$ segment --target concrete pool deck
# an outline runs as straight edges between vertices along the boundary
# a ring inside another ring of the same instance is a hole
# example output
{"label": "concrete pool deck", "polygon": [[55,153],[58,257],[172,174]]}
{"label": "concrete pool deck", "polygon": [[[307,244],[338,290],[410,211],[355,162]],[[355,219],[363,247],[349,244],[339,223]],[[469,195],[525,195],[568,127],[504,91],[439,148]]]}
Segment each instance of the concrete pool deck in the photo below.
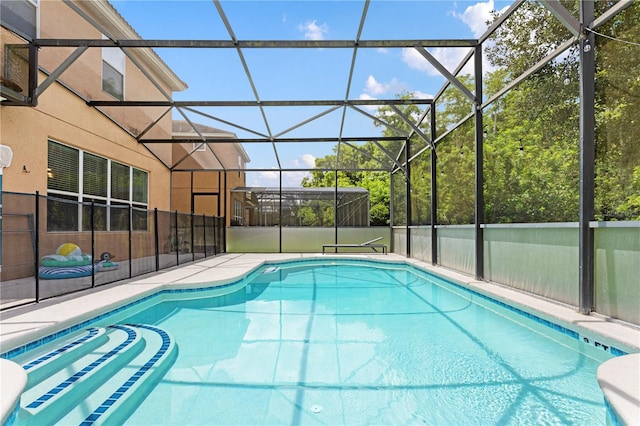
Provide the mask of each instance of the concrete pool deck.
{"label": "concrete pool deck", "polygon": [[[474,279],[467,275],[395,254],[384,255],[380,254],[266,254],[226,254],[149,275],[102,286],[78,293],[46,300],[40,303],[16,308],[0,313],[0,352],[6,352],[122,306],[128,301],[150,295],[162,290],[181,287],[185,288],[228,284],[242,278],[264,263],[300,259],[326,258],[368,259],[383,262],[404,262],[436,274],[461,285],[549,321],[560,324],[579,333],[581,338],[597,343],[601,346],[613,346],[630,354],[604,362],[598,372],[598,379],[607,401],[623,424],[640,424],[640,328],[597,315],[582,316],[573,308],[499,285]],[[15,376],[9,361],[0,360],[2,421],[6,421],[7,409],[13,409],[16,401],[7,400],[21,394],[18,389],[21,378]]]}

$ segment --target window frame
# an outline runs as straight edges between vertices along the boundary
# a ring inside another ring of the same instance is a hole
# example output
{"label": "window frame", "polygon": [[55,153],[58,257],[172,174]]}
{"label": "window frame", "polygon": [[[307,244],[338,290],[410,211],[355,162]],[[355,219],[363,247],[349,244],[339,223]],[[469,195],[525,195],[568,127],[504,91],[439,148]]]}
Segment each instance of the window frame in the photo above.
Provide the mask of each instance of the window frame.
{"label": "window frame", "polygon": [[[108,94],[118,100],[123,101],[124,99],[124,74],[115,69],[115,68],[104,59],[102,62],[102,91]],[[116,81],[117,84],[112,85],[110,84],[106,84],[109,80],[105,76],[105,69],[112,71],[115,75],[120,77],[119,81]],[[109,89],[113,87],[113,91]]]}
{"label": "window frame", "polygon": [[[48,139],[48,144],[56,144],[78,152],[78,192],[50,189],[48,179],[47,186],[47,196],[58,197],[78,202],[78,213],[74,229],[52,229],[48,208],[47,213],[47,232],[80,232],[90,230],[89,222],[84,223],[87,209],[87,202],[94,201],[98,207],[105,210],[104,220],[95,231],[126,231],[120,227],[112,227],[112,217],[116,209],[112,212],[111,206],[119,206],[126,205],[140,209],[148,210],[149,202],[148,198],[149,190],[149,172],[121,162],[50,139]],[[106,196],[101,196],[84,193],[84,179],[85,169],[84,162],[85,154],[106,160]],[[128,199],[116,198],[112,196],[112,163],[128,168]],[[143,193],[147,200],[134,199],[133,177],[134,170],[145,175],[147,188]],[[132,231],[148,231],[148,223],[144,221],[132,222]],[[51,167],[48,148],[47,156],[48,173],[57,173]],[[144,223],[146,226],[135,226],[135,223]]]}

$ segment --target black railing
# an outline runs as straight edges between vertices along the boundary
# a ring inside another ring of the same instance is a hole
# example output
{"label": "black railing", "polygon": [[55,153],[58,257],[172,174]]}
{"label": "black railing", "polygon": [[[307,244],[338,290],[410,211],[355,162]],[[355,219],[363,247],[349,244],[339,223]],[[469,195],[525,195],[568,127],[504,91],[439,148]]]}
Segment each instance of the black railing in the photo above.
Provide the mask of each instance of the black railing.
{"label": "black railing", "polygon": [[143,209],[127,205],[107,205],[95,200],[82,203],[60,197],[8,192],[3,192],[0,222],[0,310],[126,279],[205,258],[225,252],[225,218],[185,213]]}

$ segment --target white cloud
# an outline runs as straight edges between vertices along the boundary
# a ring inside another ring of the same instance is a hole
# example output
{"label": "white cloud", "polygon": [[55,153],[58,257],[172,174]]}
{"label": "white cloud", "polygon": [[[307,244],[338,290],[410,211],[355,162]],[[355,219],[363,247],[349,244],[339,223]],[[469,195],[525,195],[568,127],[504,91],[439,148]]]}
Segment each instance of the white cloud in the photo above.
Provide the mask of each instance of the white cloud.
{"label": "white cloud", "polygon": [[311,40],[324,40],[324,35],[328,33],[329,29],[327,24],[318,25],[316,20],[311,21],[307,21],[306,23],[298,25],[298,30],[304,33],[304,39]]}
{"label": "white cloud", "polygon": [[276,171],[263,171],[259,173],[260,179],[260,180],[277,181],[279,178],[279,173]]}
{"label": "white cloud", "polygon": [[[494,0],[488,0],[485,2],[479,2],[469,6],[461,13],[458,13],[454,10],[451,15],[459,19],[470,28],[475,37],[479,37],[485,33],[488,28],[487,22],[492,21],[493,18],[491,12],[495,11],[499,16],[506,11],[509,7],[508,5],[499,10],[495,10],[495,5]],[[487,60],[485,56],[483,59],[483,68],[484,72],[492,72],[495,70]],[[470,64],[468,64],[463,71],[463,73],[472,73],[472,69]]]}
{"label": "white cloud", "polygon": [[365,100],[373,100],[378,99],[366,93],[361,93],[358,97],[358,99]]}
{"label": "white cloud", "polygon": [[303,163],[307,166],[311,168],[315,167],[316,163],[316,159],[313,155],[309,154],[303,154],[301,158]]}
{"label": "white cloud", "polygon": [[[380,98],[380,97],[391,98],[403,92],[412,92],[415,98],[424,99],[429,99],[434,96],[420,91],[411,91],[406,84],[397,80],[396,78],[392,78],[390,82],[384,83],[377,80],[373,75],[369,75],[365,83],[364,92],[359,95],[357,99],[366,100],[374,100]],[[363,108],[374,112],[378,110],[379,106],[375,105],[371,105],[369,106],[364,106]]]}
{"label": "white cloud", "polygon": [[[396,95],[396,94],[406,90],[406,85],[393,78],[389,83],[384,83],[377,81],[373,75],[369,75],[365,83],[364,92],[359,95],[358,98],[364,100],[374,100],[380,97],[391,97]],[[368,106],[364,106],[364,109],[374,112],[380,107],[372,104]]]}
{"label": "white cloud", "polygon": [[[263,171],[258,173],[258,174],[249,184],[249,186],[260,187],[275,187],[279,185],[280,173],[277,171]],[[283,186],[296,187],[300,186],[302,178],[309,175],[307,172],[287,172],[282,174],[282,182]]]}
{"label": "white cloud", "polygon": [[[428,51],[434,58],[450,72],[453,72],[460,63],[463,58],[469,51],[467,48],[433,48]],[[440,75],[439,71],[434,67],[414,48],[404,48],[401,55],[402,61],[406,63],[410,68],[425,72],[429,75],[436,76]],[[465,74],[473,73],[473,62],[471,59],[460,73]]]}
{"label": "white cloud", "polygon": [[394,94],[399,93],[407,89],[404,83],[399,82],[396,78],[392,78],[391,82],[386,83],[382,83],[377,81],[373,75],[369,75],[365,84],[365,93],[366,93],[372,96],[376,96],[393,93]]}
{"label": "white cloud", "polygon": [[283,186],[290,187],[300,187],[302,181],[304,177],[308,177],[311,175],[307,172],[298,171],[300,172],[289,172],[283,173]]}
{"label": "white cloud", "polygon": [[292,160],[292,163],[294,167],[314,168],[316,164],[315,163],[316,158],[311,154],[303,154],[299,159],[297,158]]}
{"label": "white cloud", "polygon": [[414,98],[421,99],[431,99],[435,96],[434,95],[425,93],[420,91],[412,91]]}
{"label": "white cloud", "polygon": [[454,17],[458,18],[470,28],[476,38],[481,36],[488,29],[487,22],[488,21],[492,20],[491,12],[495,10],[493,0],[489,0],[485,2],[480,2],[467,7],[462,13],[452,12]]}

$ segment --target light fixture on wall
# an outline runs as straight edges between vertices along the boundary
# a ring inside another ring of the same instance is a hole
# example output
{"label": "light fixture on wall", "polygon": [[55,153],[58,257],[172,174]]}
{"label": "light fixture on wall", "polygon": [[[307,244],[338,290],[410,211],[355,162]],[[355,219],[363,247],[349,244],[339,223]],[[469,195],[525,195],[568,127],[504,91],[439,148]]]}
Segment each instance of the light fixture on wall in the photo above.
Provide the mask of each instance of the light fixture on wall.
{"label": "light fixture on wall", "polygon": [[47,168],[47,177],[48,179],[52,179],[56,176],[55,175],[52,169],[51,168]]}

